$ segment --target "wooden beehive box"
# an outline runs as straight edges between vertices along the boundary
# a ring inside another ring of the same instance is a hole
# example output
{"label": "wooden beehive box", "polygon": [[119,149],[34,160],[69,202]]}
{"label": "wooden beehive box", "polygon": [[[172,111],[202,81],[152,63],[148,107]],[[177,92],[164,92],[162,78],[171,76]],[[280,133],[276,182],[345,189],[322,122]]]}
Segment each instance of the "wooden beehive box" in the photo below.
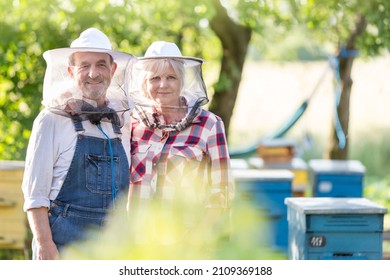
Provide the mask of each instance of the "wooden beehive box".
{"label": "wooden beehive box", "polygon": [[264,163],[286,163],[291,162],[294,157],[295,153],[295,142],[289,140],[283,139],[273,139],[267,140],[262,142],[259,146],[257,150],[257,154],[264,160]]}
{"label": "wooden beehive box", "polygon": [[26,220],[26,216],[23,210],[23,201],[24,201],[21,187],[24,169],[24,162],[20,161],[0,161],[0,249],[23,249],[25,245],[25,241],[27,233]]}

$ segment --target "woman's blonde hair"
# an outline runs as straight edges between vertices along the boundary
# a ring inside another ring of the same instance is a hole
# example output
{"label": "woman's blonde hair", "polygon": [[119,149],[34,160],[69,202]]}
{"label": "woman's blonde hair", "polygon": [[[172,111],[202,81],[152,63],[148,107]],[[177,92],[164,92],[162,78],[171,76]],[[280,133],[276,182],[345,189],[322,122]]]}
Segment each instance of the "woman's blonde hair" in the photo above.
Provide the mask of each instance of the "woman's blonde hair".
{"label": "woman's blonde hair", "polygon": [[183,62],[175,59],[169,58],[164,58],[160,59],[149,59],[138,62],[140,63],[141,72],[139,77],[140,87],[142,92],[145,97],[149,97],[146,88],[146,82],[148,78],[148,73],[153,73],[153,75],[158,76],[163,75],[167,70],[170,65],[171,65],[173,69],[176,74],[178,79],[180,82],[180,93],[184,87],[185,79],[185,71]]}

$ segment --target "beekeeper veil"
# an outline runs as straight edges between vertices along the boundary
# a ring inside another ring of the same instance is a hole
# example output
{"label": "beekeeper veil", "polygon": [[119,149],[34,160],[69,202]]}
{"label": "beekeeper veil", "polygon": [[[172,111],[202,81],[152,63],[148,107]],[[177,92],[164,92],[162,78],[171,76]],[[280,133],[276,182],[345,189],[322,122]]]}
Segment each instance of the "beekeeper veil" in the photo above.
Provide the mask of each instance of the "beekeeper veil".
{"label": "beekeeper veil", "polygon": [[[148,127],[161,129],[167,131],[180,131],[186,128],[193,120],[199,112],[201,106],[205,105],[208,101],[206,87],[202,75],[202,66],[203,60],[199,58],[183,56],[176,44],[163,41],[156,41],[151,44],[143,57],[139,57],[131,72],[129,93],[131,98],[135,104],[135,108],[132,112],[132,116],[140,121]],[[178,90],[174,89],[168,84],[173,78],[179,86]]]}
{"label": "beekeeper veil", "polygon": [[[98,123],[101,121],[115,122],[120,127],[123,125],[125,114],[129,115],[129,110],[132,109],[132,103],[127,97],[124,89],[125,73],[136,58],[129,54],[112,50],[111,44],[107,36],[99,30],[95,28],[89,28],[80,34],[80,37],[72,42],[70,48],[62,48],[46,51],[43,56],[47,64],[43,87],[43,97],[42,104],[52,112],[73,118],[77,117],[82,120],[89,120],[94,123]],[[108,53],[117,65],[116,71],[111,78],[111,83],[107,85],[105,105],[100,107],[93,99],[87,98],[67,69],[72,66],[72,55],[78,52]]]}

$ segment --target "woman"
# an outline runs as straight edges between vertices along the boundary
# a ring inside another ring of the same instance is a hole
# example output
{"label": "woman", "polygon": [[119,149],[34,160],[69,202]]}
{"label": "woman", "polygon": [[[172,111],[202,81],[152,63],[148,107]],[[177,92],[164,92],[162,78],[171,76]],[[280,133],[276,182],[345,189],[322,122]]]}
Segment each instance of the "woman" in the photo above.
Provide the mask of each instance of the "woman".
{"label": "woman", "polygon": [[133,111],[133,118],[131,138],[131,156],[129,206],[130,213],[140,213],[140,206],[144,209],[149,207],[147,202],[158,201],[161,209],[171,211],[169,215],[175,215],[175,220],[180,215],[180,221],[190,228],[214,219],[215,215],[210,213],[220,212],[229,208],[233,189],[233,179],[231,175],[228,148],[222,119],[212,113],[201,108],[208,100],[206,89],[202,76],[201,68],[203,60],[198,58],[182,56],[181,52],[175,44],[163,41],[158,41],[151,44],[144,57],[140,58],[132,72],[131,84],[133,88],[129,91],[136,107]]}

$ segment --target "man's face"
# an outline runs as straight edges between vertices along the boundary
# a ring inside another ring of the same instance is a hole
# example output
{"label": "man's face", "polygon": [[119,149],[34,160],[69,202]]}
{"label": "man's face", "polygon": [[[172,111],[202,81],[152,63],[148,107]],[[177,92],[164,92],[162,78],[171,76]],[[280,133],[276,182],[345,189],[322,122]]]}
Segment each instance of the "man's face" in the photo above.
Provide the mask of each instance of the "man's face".
{"label": "man's face", "polygon": [[77,86],[81,89],[83,96],[89,99],[94,100],[100,105],[104,103],[105,95],[116,69],[116,64],[112,62],[112,59],[110,55],[106,53],[90,52],[78,52],[73,54],[73,65],[68,68],[69,72],[75,80]]}

